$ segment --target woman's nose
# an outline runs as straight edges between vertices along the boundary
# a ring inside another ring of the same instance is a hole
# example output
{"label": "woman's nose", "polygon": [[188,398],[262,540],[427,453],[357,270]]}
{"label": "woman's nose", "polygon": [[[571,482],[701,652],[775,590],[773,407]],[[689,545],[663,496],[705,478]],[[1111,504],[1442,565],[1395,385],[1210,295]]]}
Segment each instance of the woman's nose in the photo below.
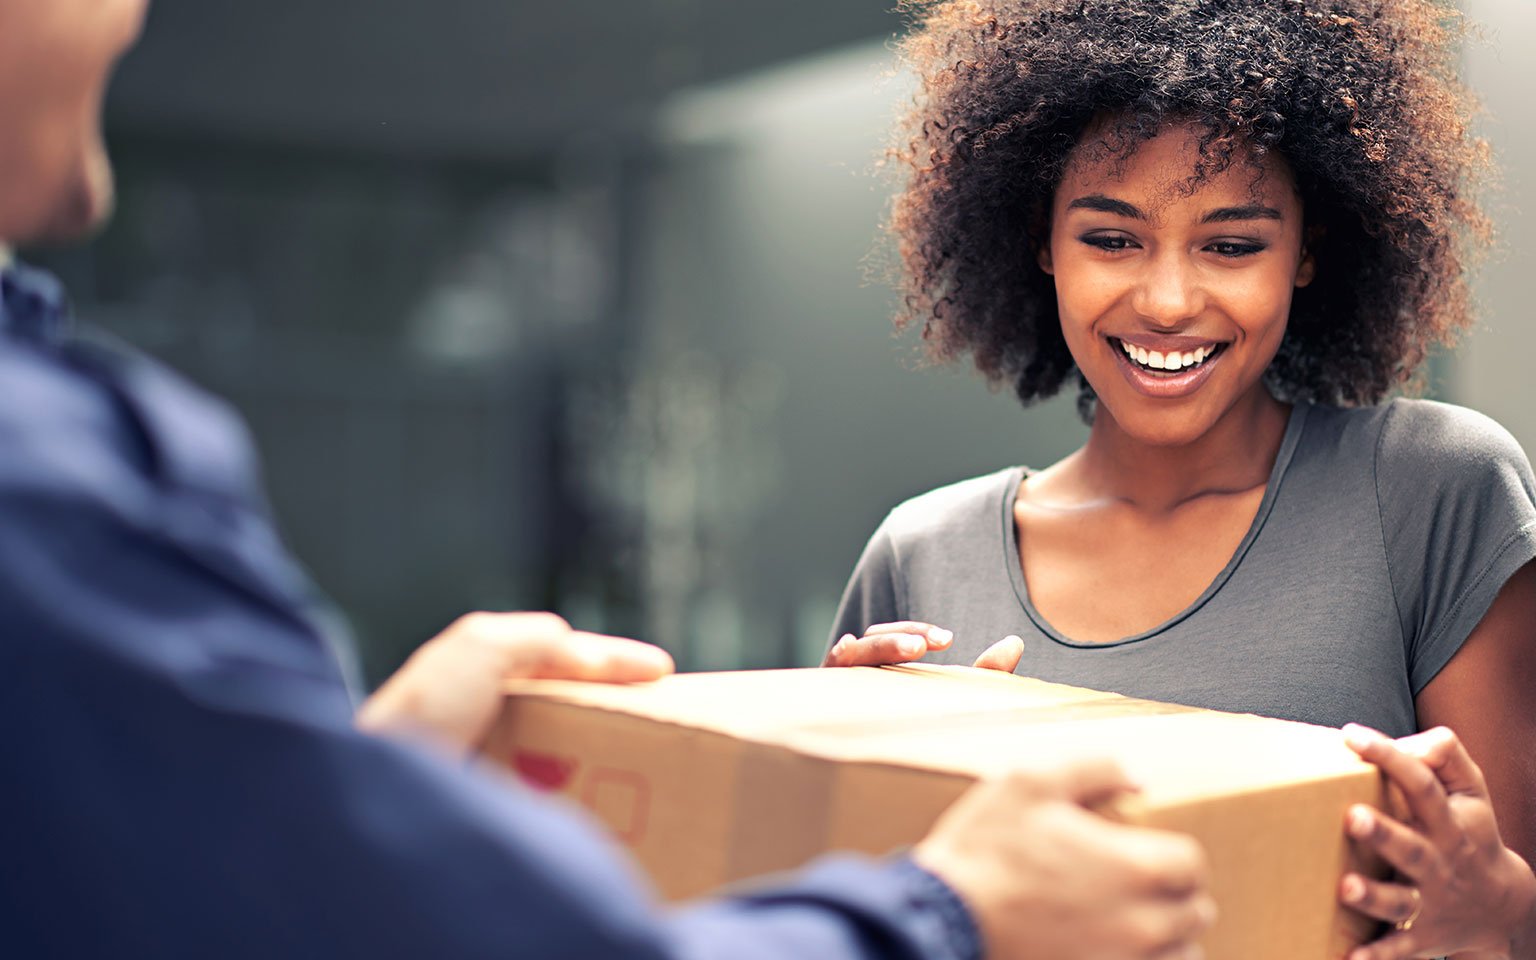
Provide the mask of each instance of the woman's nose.
{"label": "woman's nose", "polygon": [[1166,255],[1149,261],[1139,275],[1132,303],[1133,309],[1148,322],[1161,327],[1178,327],[1197,317],[1205,307],[1205,295],[1196,271],[1184,258],[1174,255]]}

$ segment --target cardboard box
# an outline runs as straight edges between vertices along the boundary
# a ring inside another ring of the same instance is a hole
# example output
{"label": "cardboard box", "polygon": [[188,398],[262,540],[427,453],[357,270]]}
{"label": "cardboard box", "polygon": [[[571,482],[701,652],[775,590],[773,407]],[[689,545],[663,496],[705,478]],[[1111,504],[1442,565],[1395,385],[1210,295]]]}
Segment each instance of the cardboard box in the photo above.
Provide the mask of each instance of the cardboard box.
{"label": "cardboard box", "polygon": [[1345,810],[1354,801],[1380,805],[1384,785],[1378,771],[1357,759],[1333,729],[1144,701],[967,668],[911,665],[902,667],[683,674],[648,685],[618,686],[540,681],[512,683],[504,716],[487,744],[487,753],[542,789],[565,793],[597,814],[634,853],[666,897],[687,898],[741,879],[797,866],[830,849],[882,853],[920,839],[940,813],[978,777],[1076,756],[1111,755],[1145,788],[1111,813],[1129,822],[1182,831],[1199,838],[1209,854],[1221,917],[1205,944],[1212,960],[1333,960],[1370,935],[1373,927],[1337,905],[1336,889],[1351,854],[1342,829]]}

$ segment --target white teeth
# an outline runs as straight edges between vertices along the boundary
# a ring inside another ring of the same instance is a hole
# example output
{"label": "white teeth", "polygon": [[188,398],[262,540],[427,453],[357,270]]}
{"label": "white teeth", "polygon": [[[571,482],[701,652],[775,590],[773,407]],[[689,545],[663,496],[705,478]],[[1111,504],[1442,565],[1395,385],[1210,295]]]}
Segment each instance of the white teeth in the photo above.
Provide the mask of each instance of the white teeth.
{"label": "white teeth", "polygon": [[1201,347],[1191,352],[1183,353],[1177,351],[1163,352],[1142,348],[1122,340],[1121,346],[1127,356],[1141,365],[1154,369],[1175,371],[1201,364],[1217,352],[1217,346]]}

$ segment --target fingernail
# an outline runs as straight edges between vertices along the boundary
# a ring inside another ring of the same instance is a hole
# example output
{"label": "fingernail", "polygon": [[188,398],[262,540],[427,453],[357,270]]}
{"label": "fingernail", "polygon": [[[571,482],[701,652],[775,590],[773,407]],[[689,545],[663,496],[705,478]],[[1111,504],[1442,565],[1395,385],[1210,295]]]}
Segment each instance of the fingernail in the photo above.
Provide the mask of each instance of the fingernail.
{"label": "fingernail", "polygon": [[1454,732],[1448,728],[1438,727],[1429,731],[1418,754],[1422,756],[1426,756],[1433,751],[1451,746],[1457,740]]}
{"label": "fingernail", "polygon": [[1022,638],[1017,635],[1009,635],[1004,638],[1005,643],[1010,641],[1019,644],[1023,644]]}
{"label": "fingernail", "polygon": [[931,642],[940,646],[947,646],[953,639],[953,633],[946,629],[936,627],[929,629],[928,637]]}
{"label": "fingernail", "polygon": [[925,651],[926,645],[920,638],[910,637],[902,640],[899,644],[899,649],[902,655],[909,657],[918,657]]}
{"label": "fingernail", "polygon": [[1348,818],[1348,826],[1351,833],[1357,837],[1364,837],[1370,833],[1372,825],[1372,817],[1368,810],[1358,806],[1351,809]]}
{"label": "fingernail", "polygon": [[1364,893],[1364,884],[1358,876],[1351,874],[1344,877],[1342,884],[1342,892],[1345,899],[1351,902],[1359,901]]}
{"label": "fingernail", "polygon": [[1343,735],[1347,744],[1353,747],[1362,749],[1372,744],[1377,738],[1374,732],[1365,727],[1354,724],[1349,724],[1342,728]]}

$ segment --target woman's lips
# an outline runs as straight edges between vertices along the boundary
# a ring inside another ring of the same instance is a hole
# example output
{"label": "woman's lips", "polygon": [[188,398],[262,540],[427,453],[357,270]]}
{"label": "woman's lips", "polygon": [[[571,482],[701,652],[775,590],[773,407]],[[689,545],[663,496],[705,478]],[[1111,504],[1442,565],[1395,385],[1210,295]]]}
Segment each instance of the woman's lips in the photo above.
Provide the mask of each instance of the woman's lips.
{"label": "woman's lips", "polygon": [[[1161,399],[1176,399],[1193,393],[1209,378],[1213,369],[1222,362],[1228,345],[1220,342],[1183,338],[1157,343],[1166,350],[1153,351],[1142,345],[1112,337],[1108,341],[1123,375],[1134,389],[1146,396]],[[1142,354],[1147,356],[1151,366],[1138,362]],[[1177,363],[1177,368],[1170,370],[1165,368],[1168,363]],[[1131,359],[1134,351],[1138,359]],[[1158,364],[1166,365],[1159,370]]]}

